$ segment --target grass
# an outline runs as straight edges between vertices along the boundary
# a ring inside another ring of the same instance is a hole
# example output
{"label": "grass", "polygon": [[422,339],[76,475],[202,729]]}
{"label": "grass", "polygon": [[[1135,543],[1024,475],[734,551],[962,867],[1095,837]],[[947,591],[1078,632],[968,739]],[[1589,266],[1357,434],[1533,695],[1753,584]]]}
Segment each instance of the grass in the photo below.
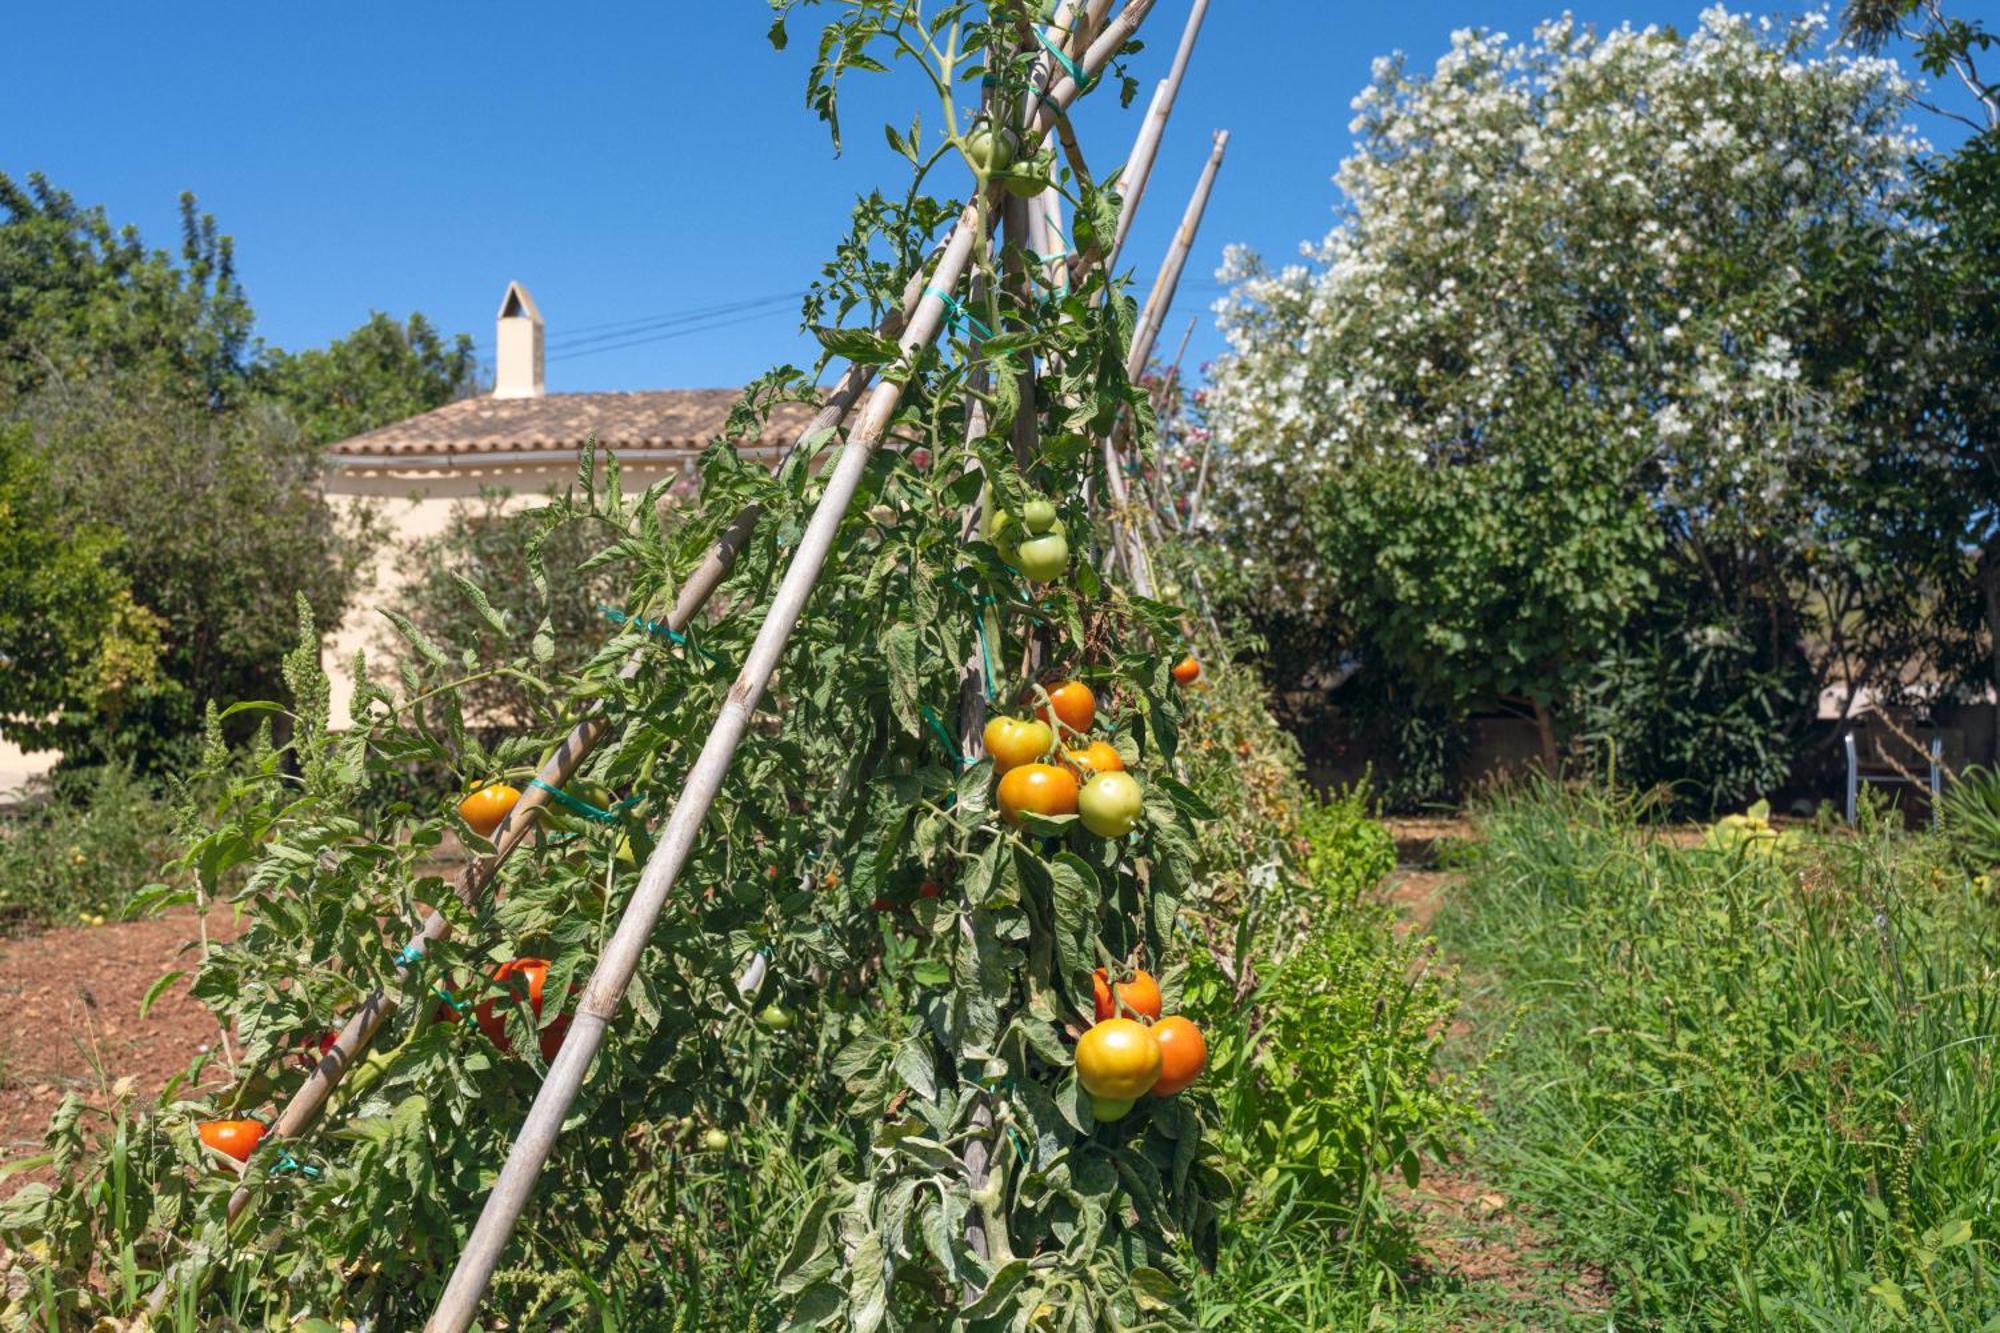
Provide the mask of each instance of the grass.
{"label": "grass", "polygon": [[1668,1329],[2000,1328],[2000,1294],[1991,1271],[2000,1234],[2000,1105],[1992,1062],[2000,1021],[2000,915],[1954,869],[1942,843],[1874,822],[1857,834],[1824,830],[1782,856],[1671,846],[1645,832],[1634,801],[1542,786],[1499,794],[1480,813],[1479,839],[1458,854],[1464,879],[1437,924],[1446,945],[1490,988],[1473,997],[1476,1027],[1491,1038],[1483,1085],[1491,1122],[1478,1156],[1499,1187],[1553,1218],[1562,1245],[1610,1276],[1619,1324]]}

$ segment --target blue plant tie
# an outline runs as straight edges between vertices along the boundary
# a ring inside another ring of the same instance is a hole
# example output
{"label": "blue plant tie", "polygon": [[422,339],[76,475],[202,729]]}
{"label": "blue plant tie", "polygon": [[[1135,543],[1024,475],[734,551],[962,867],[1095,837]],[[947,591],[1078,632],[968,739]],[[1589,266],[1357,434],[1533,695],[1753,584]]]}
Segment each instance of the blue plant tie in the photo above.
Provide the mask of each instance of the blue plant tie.
{"label": "blue plant tie", "polygon": [[267,1174],[272,1175],[298,1173],[309,1179],[318,1179],[323,1173],[316,1167],[299,1163],[289,1152],[281,1150],[279,1161],[270,1168]]}
{"label": "blue plant tie", "polygon": [[600,604],[597,609],[601,615],[615,624],[633,624],[648,633],[664,637],[678,645],[690,648],[715,665],[722,665],[721,659],[664,622],[633,616],[609,606]]}
{"label": "blue plant tie", "polygon": [[421,961],[425,955],[425,949],[421,944],[413,942],[402,947],[395,957],[395,965],[400,968],[412,966]]}
{"label": "blue plant tie", "polygon": [[615,824],[619,822],[619,813],[638,804],[639,797],[629,798],[610,810],[602,809],[579,799],[537,777],[530,780],[530,785],[549,794],[553,800],[575,813],[596,822],[604,824]]}
{"label": "blue plant tie", "polygon": [[1038,28],[1036,34],[1039,41],[1044,48],[1078,86],[1079,94],[1088,92],[1097,82],[1096,76],[1086,76],[1082,68],[1055,43],[1050,40],[1045,31]]}
{"label": "blue plant tie", "polygon": [[934,296],[945,306],[954,330],[970,343],[993,336],[991,330],[967,309],[965,305],[949,293],[935,287],[926,287],[926,295]]}
{"label": "blue plant tie", "polygon": [[951,762],[954,772],[962,771],[964,767],[964,760],[959,748],[952,740],[937,713],[928,705],[924,705],[921,710]]}

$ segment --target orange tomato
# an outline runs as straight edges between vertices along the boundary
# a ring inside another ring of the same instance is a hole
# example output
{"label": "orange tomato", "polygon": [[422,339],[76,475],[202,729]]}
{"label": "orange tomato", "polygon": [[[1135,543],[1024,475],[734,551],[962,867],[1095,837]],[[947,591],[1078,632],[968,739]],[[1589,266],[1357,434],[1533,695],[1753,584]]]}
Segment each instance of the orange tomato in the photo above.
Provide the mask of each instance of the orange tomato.
{"label": "orange tomato", "polygon": [[1092,742],[1082,749],[1065,751],[1065,758],[1069,765],[1080,772],[1093,774],[1098,773],[1124,771],[1125,765],[1117,750],[1108,742],[1100,740]]}
{"label": "orange tomato", "polygon": [[265,1126],[256,1120],[240,1119],[201,1122],[198,1126],[199,1137],[205,1145],[240,1162],[246,1162],[265,1133]]}
{"label": "orange tomato", "polygon": [[993,759],[996,773],[1005,774],[1019,767],[1035,763],[1048,753],[1055,741],[1054,731],[1043,722],[1004,717],[996,717],[987,722],[982,734],[985,747]]}
{"label": "orange tomato", "polygon": [[[518,976],[525,978],[527,999],[532,1013],[538,1021],[542,1012],[544,987],[549,967],[547,960],[524,958],[505,963],[495,974],[495,980],[505,985],[511,978]],[[474,1018],[482,1031],[502,1050],[512,1051],[507,1031],[507,1013],[511,1005],[502,1008],[498,999],[490,998],[477,1005]],[[539,1046],[545,1062],[553,1060],[571,1023],[566,1013],[539,1031]],[[509,991],[519,994],[519,987],[509,986]]]}
{"label": "orange tomato", "polygon": [[1171,673],[1174,680],[1183,685],[1191,684],[1201,676],[1201,668],[1194,656],[1188,655],[1173,666]]}
{"label": "orange tomato", "polygon": [[1085,1090],[1095,1098],[1126,1102],[1144,1095],[1156,1084],[1161,1072],[1161,1050],[1146,1027],[1132,1019],[1113,1018],[1098,1023],[1081,1036],[1074,1054],[1078,1077]]}
{"label": "orange tomato", "polygon": [[1074,775],[1067,769],[1043,763],[1030,763],[1010,770],[1001,777],[997,792],[998,801],[1003,817],[1012,823],[1020,824],[1022,812],[1053,816],[1077,813],[1079,788]]}
{"label": "orange tomato", "polygon": [[1071,732],[1081,735],[1089,731],[1094,721],[1096,704],[1094,694],[1086,684],[1074,679],[1047,686],[1048,702],[1036,704],[1037,717],[1053,728],[1058,721]]}
{"label": "orange tomato", "polygon": [[1095,1016],[1100,1022],[1118,1015],[1120,1001],[1132,1013],[1149,1020],[1159,1019],[1163,1007],[1162,995],[1155,979],[1145,969],[1137,969],[1130,981],[1111,984],[1104,968],[1098,968],[1093,975],[1093,992]]}
{"label": "orange tomato", "polygon": [[521,794],[516,788],[504,783],[480,784],[459,805],[459,814],[477,835],[488,840],[517,803]]}
{"label": "orange tomato", "polygon": [[1153,1024],[1150,1030],[1161,1052],[1162,1072],[1151,1092],[1160,1097],[1172,1096],[1195,1082],[1204,1070],[1207,1056],[1205,1039],[1198,1026],[1183,1016],[1175,1015]]}

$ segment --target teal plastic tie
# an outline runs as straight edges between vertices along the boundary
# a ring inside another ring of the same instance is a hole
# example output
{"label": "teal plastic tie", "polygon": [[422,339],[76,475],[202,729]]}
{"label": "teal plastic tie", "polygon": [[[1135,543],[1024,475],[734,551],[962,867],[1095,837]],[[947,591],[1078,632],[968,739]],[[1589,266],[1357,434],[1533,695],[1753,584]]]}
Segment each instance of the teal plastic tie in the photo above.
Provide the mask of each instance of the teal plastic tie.
{"label": "teal plastic tie", "polygon": [[965,765],[964,760],[959,748],[952,740],[937,713],[928,705],[924,705],[921,710],[951,762],[955,772],[962,771]]}
{"label": "teal plastic tie", "polygon": [[[1045,32],[1038,28],[1036,34],[1039,41],[1044,48],[1078,86],[1079,94],[1088,92],[1096,84],[1097,76],[1086,76],[1082,68],[1055,43],[1051,41]],[[1037,93],[1046,100],[1046,95]]]}
{"label": "teal plastic tie", "polygon": [[299,1163],[289,1152],[281,1150],[279,1161],[268,1170],[267,1174],[274,1175],[298,1173],[308,1179],[317,1179],[323,1174],[319,1168]]}
{"label": "teal plastic tie", "polygon": [[991,337],[992,331],[967,309],[965,305],[949,293],[935,287],[926,287],[926,294],[935,297],[945,306],[954,330],[968,341],[972,342]]}
{"label": "teal plastic tie", "polygon": [[395,957],[395,965],[400,968],[413,966],[421,961],[425,955],[425,949],[417,943],[410,943],[402,947]]}
{"label": "teal plastic tie", "polygon": [[571,811],[595,822],[606,824],[615,824],[619,822],[620,813],[637,804],[639,797],[629,798],[610,810],[601,809],[537,778],[531,779],[530,785],[549,794],[552,799]]}
{"label": "teal plastic tie", "polygon": [[678,645],[690,648],[715,665],[722,665],[721,659],[690,639],[685,633],[676,630],[664,622],[629,615],[612,607],[600,604],[597,608],[601,615],[615,624],[633,624],[650,634],[664,637]]}

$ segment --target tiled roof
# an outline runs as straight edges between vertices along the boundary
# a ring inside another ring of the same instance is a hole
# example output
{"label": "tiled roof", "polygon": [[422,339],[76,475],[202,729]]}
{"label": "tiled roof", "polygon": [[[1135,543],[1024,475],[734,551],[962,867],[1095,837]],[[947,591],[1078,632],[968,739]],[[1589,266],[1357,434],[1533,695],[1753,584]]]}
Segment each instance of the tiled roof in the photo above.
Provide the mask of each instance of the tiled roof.
{"label": "tiled roof", "polygon": [[[498,399],[486,396],[464,399],[332,445],[329,453],[336,459],[359,463],[407,459],[414,465],[430,465],[447,458],[570,453],[581,448],[591,435],[609,450],[701,450],[720,434],[741,392],[734,388],[553,394],[537,398]],[[815,411],[810,404],[787,403],[771,412],[762,446],[788,446]]]}

